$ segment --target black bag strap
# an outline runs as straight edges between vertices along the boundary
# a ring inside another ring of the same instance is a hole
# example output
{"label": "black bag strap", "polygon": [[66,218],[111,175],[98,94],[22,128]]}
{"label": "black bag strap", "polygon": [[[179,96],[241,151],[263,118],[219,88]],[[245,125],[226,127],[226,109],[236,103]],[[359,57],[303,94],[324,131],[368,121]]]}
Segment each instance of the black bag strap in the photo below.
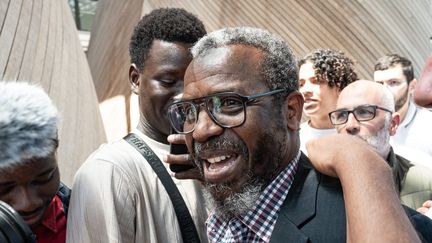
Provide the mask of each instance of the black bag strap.
{"label": "black bag strap", "polygon": [[61,182],[60,183],[59,190],[57,191],[57,195],[61,200],[64,211],[66,216],[67,216],[68,212],[69,203],[71,194],[71,189],[69,189],[66,185]]}
{"label": "black bag strap", "polygon": [[124,137],[125,140],[139,151],[148,162],[155,172],[162,183],[168,194],[172,202],[179,223],[180,229],[182,234],[183,242],[199,243],[200,242],[197,231],[188,209],[181,195],[166,169],[160,160],[156,155],[144,141],[136,135],[130,132],[128,135]]}

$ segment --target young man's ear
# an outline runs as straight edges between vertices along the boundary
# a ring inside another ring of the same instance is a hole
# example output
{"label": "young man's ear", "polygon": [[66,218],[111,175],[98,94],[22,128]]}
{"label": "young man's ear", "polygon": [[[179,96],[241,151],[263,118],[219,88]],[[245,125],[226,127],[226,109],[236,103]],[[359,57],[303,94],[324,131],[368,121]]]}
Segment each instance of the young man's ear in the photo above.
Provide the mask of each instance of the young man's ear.
{"label": "young man's ear", "polygon": [[414,91],[417,84],[417,81],[418,80],[414,79],[409,83],[408,88],[409,94],[412,95]]}
{"label": "young man's ear", "polygon": [[129,81],[131,86],[131,90],[133,93],[138,95],[139,88],[140,82],[140,73],[138,68],[136,64],[134,63],[133,62],[130,66],[129,73]]}
{"label": "young man's ear", "polygon": [[301,93],[297,91],[293,91],[293,92],[289,94],[286,98],[286,102],[287,112],[286,114],[287,118],[287,125],[289,130],[295,131],[300,129],[300,125],[302,114],[304,101],[303,97]]}

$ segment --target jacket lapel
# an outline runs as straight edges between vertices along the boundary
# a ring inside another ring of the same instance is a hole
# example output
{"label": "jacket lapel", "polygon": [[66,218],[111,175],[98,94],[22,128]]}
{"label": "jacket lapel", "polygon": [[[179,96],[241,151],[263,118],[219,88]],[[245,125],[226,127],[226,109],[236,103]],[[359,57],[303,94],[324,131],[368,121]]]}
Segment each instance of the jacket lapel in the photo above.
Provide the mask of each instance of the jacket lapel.
{"label": "jacket lapel", "polygon": [[311,218],[315,216],[316,210],[316,203],[319,180],[318,176],[315,172],[306,156],[303,153],[300,158],[298,170],[293,183],[282,207],[279,216],[272,234],[271,242],[308,242],[308,237],[298,228],[304,223]]}

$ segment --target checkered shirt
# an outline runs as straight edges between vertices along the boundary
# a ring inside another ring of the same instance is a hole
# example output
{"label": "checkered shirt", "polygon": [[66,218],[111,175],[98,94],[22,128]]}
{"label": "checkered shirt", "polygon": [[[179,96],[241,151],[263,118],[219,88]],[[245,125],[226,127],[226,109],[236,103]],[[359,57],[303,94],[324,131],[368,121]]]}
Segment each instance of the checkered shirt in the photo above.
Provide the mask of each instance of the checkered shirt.
{"label": "checkered shirt", "polygon": [[292,183],[298,167],[299,158],[301,153],[299,151],[297,155],[288,165],[264,190],[260,196],[254,208],[239,216],[233,218],[228,221],[216,216],[215,214],[211,214],[207,222],[207,233],[210,242],[223,242],[227,243],[236,242],[269,242],[282,205],[287,195]]}

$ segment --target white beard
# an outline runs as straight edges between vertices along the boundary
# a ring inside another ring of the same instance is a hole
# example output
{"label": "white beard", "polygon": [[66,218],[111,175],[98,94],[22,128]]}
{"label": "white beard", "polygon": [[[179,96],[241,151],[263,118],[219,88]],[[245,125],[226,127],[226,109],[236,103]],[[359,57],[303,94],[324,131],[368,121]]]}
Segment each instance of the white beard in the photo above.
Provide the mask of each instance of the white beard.
{"label": "white beard", "polygon": [[375,136],[371,136],[366,138],[363,138],[366,142],[374,148],[383,159],[386,159],[388,155],[390,149],[390,145],[389,143],[390,137],[389,128],[391,124],[391,121],[386,121],[383,127],[379,130]]}
{"label": "white beard", "polygon": [[[238,216],[254,208],[262,192],[263,184],[261,183],[253,183],[245,185],[241,192],[235,193],[225,198],[222,202],[213,197],[213,196],[207,185],[203,189],[203,193],[206,205],[209,210],[213,212],[218,216],[223,218],[228,219]],[[224,190],[224,185],[216,185],[220,190]],[[225,188],[225,190],[230,190],[230,188]]]}

